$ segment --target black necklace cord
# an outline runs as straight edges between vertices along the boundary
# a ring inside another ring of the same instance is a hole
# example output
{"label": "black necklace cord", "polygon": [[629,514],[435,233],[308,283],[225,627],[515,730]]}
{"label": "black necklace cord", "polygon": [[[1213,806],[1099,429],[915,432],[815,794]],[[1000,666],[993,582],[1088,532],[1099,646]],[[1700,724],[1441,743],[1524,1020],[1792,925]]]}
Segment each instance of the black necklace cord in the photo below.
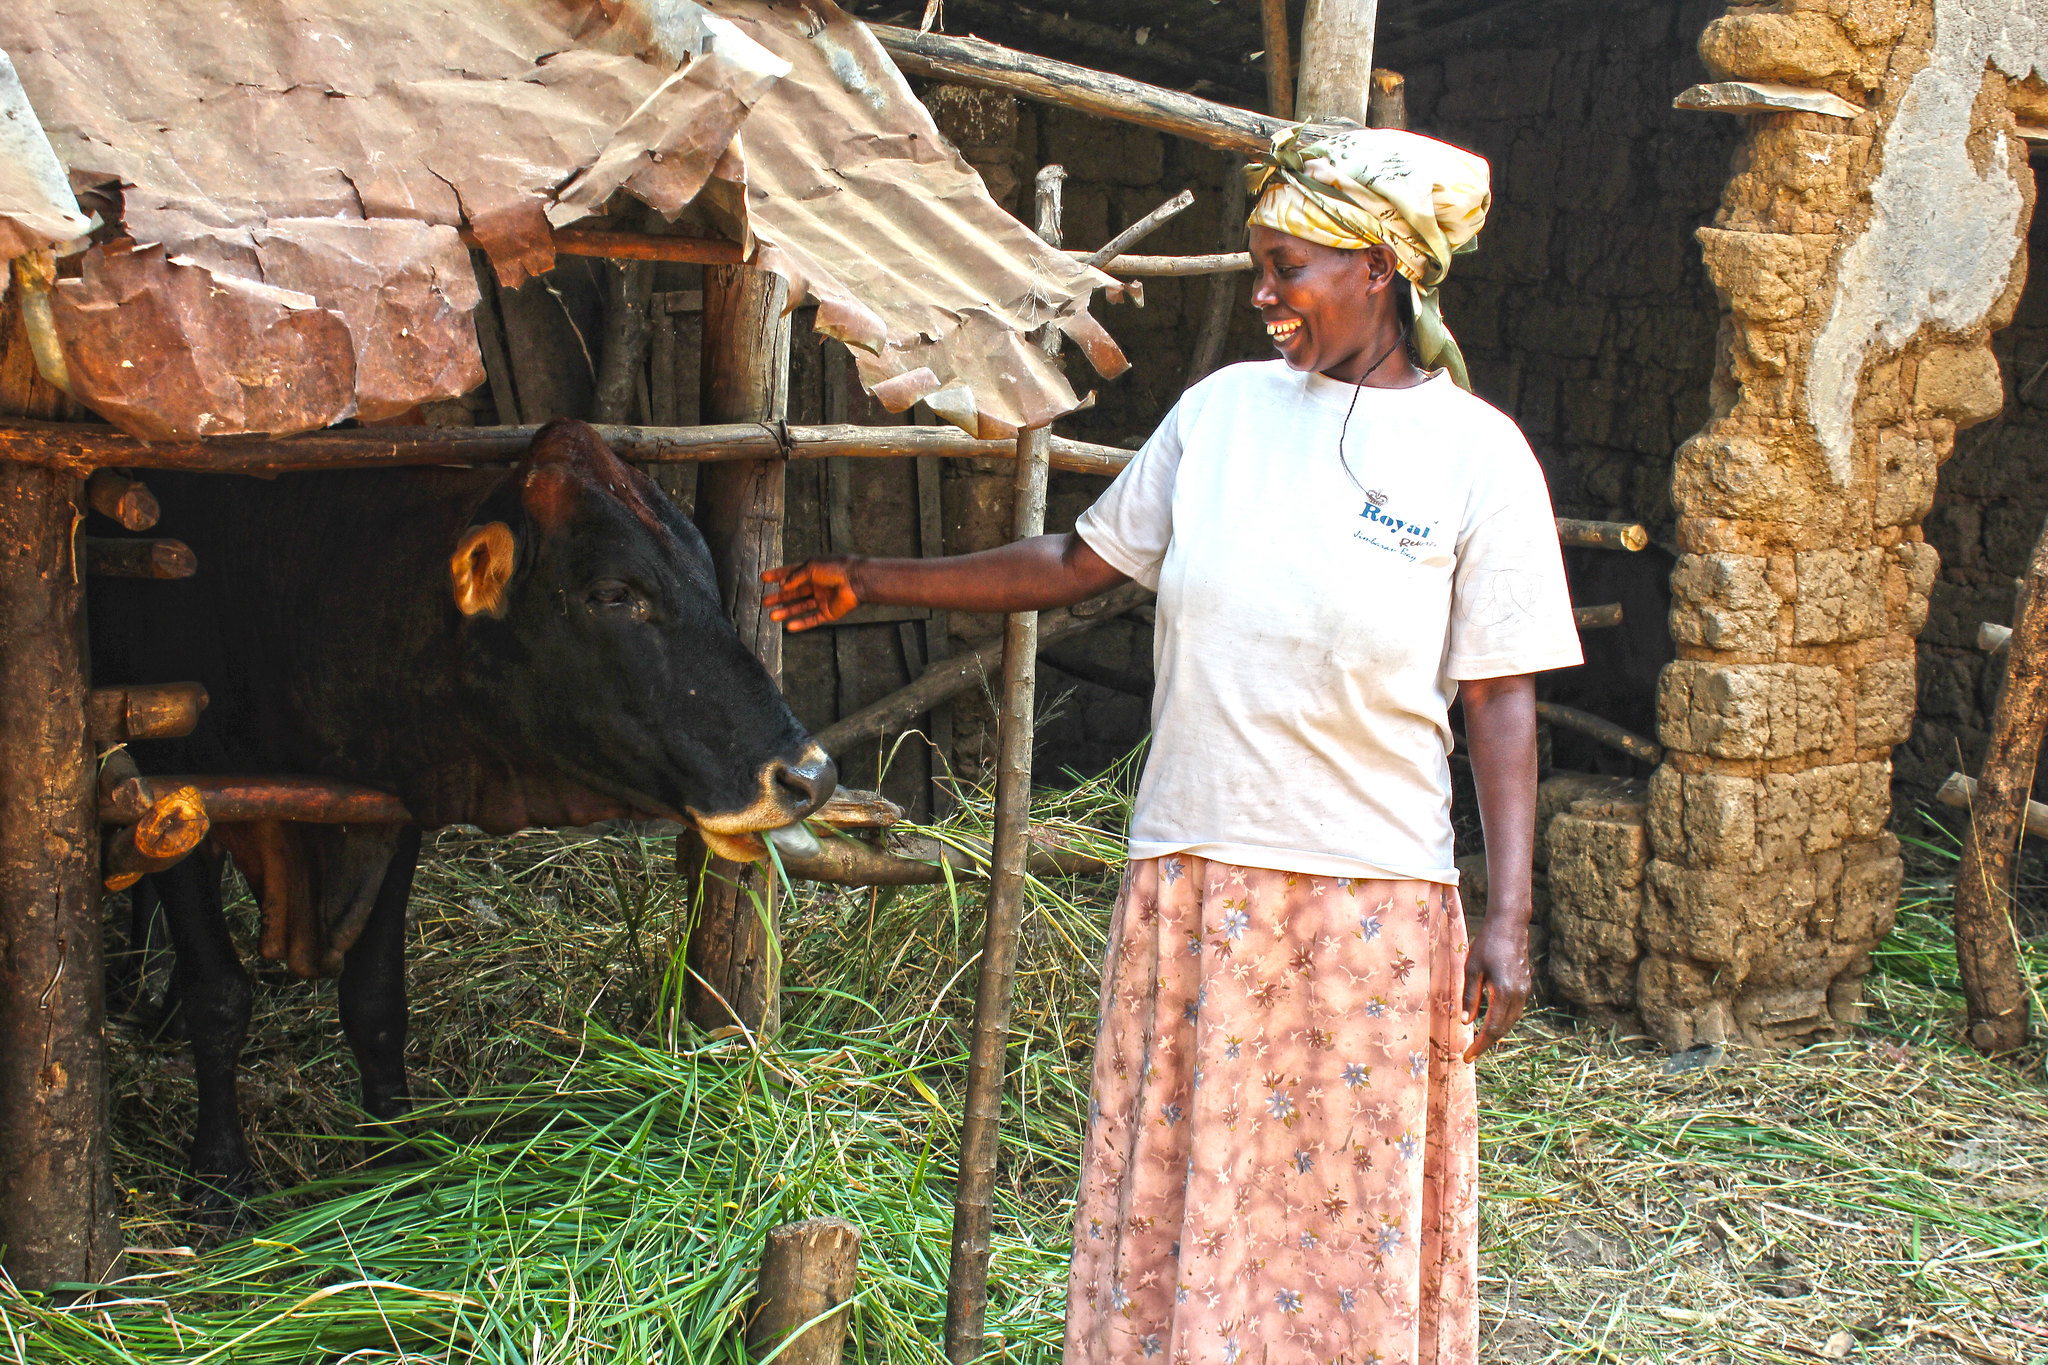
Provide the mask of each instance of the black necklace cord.
{"label": "black necklace cord", "polygon": [[1340,464],[1356,487],[1365,492],[1364,487],[1350,467],[1344,451],[1344,443],[1349,423],[1365,381],[1397,348],[1407,341],[1409,326],[1404,323],[1393,342],[1365,369],[1354,383],[1354,390],[1341,426],[1337,449]]}

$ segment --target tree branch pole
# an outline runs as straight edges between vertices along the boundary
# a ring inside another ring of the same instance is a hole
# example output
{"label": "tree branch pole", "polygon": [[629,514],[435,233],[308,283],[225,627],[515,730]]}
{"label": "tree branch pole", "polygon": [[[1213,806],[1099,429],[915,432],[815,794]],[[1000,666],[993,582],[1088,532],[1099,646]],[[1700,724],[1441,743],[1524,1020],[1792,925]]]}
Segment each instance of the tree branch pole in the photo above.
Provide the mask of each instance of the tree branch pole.
{"label": "tree branch pole", "polygon": [[[771,272],[736,266],[706,266],[701,412],[716,421],[762,424],[771,441],[760,458],[707,465],[699,474],[695,517],[712,552],[723,599],[740,635],[780,684],[783,631],[765,607],[761,571],[781,562],[786,463],[773,430],[787,416],[790,343],[787,282]],[[698,912],[687,950],[693,983],[690,1017],[706,1029],[740,1022],[757,1036],[773,1034],[779,1021],[779,950],[775,935],[777,887],[759,867],[712,858],[693,831],[677,838],[679,870],[697,878],[692,896]]]}
{"label": "tree branch pole", "polygon": [[[78,474],[0,461],[0,1249],[0,1267],[22,1289],[42,1290],[60,1282],[95,1282],[113,1275],[121,1246],[110,1160],[99,874],[99,831],[94,815],[94,775],[86,725],[85,581],[77,531],[85,510],[84,481]],[[0,310],[0,413],[58,416],[64,397],[38,377],[17,307]]]}
{"label": "tree branch pole", "polygon": [[[1220,365],[1228,337],[1231,319],[1240,295],[1239,283],[1229,273],[1218,273],[1210,279],[1205,307],[1184,387],[1191,387]],[[1250,268],[1249,253],[1234,250],[1246,243],[1247,193],[1243,178],[1234,168],[1228,174],[1219,202],[1218,242],[1227,256],[1244,259],[1246,269]]]}
{"label": "tree branch pole", "polygon": [[2035,547],[2022,588],[2023,604],[2010,637],[2006,675],[1992,717],[1990,740],[1978,782],[1955,885],[1954,926],[1958,966],[1967,1006],[1967,1040],[1986,1056],[2015,1052],[2025,1044],[2028,1031],[2027,987],[2020,969],[2013,909],[2013,884],[2020,832],[2027,814],[2037,758],[2048,716],[2048,526]]}
{"label": "tree branch pole", "polygon": [[1262,0],[1262,22],[1265,51],[1264,60],[1269,112],[1279,119],[1292,119],[1295,100],[1287,0]]}
{"label": "tree branch pole", "polygon": [[1242,109],[1085,67],[1019,52],[980,39],[958,37],[875,23],[869,29],[905,73],[986,89],[1152,128],[1215,147],[1242,153],[1267,149],[1276,130],[1290,125],[1290,120]]}
{"label": "tree branch pole", "polygon": [[1369,94],[1377,0],[1308,0],[1299,44],[1301,49],[1295,99],[1295,115],[1306,121],[1341,118],[1365,127],[1369,122]]}
{"label": "tree branch pole", "polygon": [[[838,752],[881,735],[896,734],[934,707],[977,686],[997,668],[1003,652],[1003,641],[991,641],[970,653],[932,664],[911,684],[830,725],[814,737],[829,752]],[[1088,630],[1150,600],[1152,593],[1138,584],[1127,584],[1068,608],[1039,613],[1038,643],[1042,647]]]}
{"label": "tree branch pole", "polygon": [[[1014,990],[1017,946],[1025,899],[1037,650],[1037,612],[1009,614],[1005,624],[1003,693],[1000,713],[991,874],[976,1001],[952,1231],[944,1347],[950,1360],[961,1365],[983,1354],[993,1199]],[[1018,435],[1013,539],[1022,540],[1043,533],[1048,476],[1049,430],[1040,427]],[[1037,178],[1037,233],[1053,247],[1061,246],[1061,165],[1042,167]],[[1040,329],[1036,341],[1048,358],[1058,355],[1059,331],[1050,326]]]}

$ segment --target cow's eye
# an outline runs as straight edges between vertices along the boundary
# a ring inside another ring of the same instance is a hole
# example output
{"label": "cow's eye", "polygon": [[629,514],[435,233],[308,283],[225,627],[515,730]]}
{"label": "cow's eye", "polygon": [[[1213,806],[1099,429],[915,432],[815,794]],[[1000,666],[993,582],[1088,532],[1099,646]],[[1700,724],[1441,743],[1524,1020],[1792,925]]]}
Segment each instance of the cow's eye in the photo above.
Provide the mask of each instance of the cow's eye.
{"label": "cow's eye", "polygon": [[600,580],[589,587],[587,600],[594,606],[615,607],[632,605],[636,599],[631,589],[625,583],[618,580]]}

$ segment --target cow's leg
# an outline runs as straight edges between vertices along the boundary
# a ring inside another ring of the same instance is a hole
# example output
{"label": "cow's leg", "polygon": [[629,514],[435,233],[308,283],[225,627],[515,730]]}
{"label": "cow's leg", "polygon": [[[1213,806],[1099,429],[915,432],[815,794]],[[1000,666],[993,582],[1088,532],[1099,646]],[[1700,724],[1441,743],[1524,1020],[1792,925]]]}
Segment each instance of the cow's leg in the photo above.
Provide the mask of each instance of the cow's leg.
{"label": "cow's leg", "polygon": [[364,1110],[375,1120],[388,1121],[402,1117],[411,1109],[403,1059],[408,1027],[405,970],[406,913],[420,847],[420,830],[409,825],[401,834],[364,929],[345,955],[339,985],[339,1001],[344,1032],[358,1062]]}
{"label": "cow's leg", "polygon": [[238,1109],[237,1070],[250,1018],[251,986],[231,939],[222,907],[220,858],[201,851],[153,878],[175,953],[172,982],[182,1013],[195,1067],[198,1111],[190,1153],[193,1173],[203,1185],[233,1196],[245,1193],[252,1174]]}

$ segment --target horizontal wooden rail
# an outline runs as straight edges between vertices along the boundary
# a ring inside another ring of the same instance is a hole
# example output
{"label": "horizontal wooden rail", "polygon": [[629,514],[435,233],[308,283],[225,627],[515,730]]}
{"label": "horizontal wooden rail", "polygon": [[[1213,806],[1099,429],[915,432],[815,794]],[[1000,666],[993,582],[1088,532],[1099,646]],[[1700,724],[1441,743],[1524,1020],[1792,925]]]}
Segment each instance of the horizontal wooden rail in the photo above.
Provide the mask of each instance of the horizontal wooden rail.
{"label": "horizontal wooden rail", "polygon": [[1580,630],[1616,627],[1623,623],[1623,609],[1620,603],[1605,604],[1573,607],[1575,626]]}
{"label": "horizontal wooden rail", "polygon": [[1621,726],[1576,708],[1554,703],[1538,702],[1535,708],[1538,720],[1577,732],[1642,762],[1653,765],[1661,763],[1664,751],[1660,745]]}
{"label": "horizontal wooden rail", "polygon": [[392,794],[356,784],[306,777],[166,775],[129,778],[113,785],[101,802],[99,816],[102,824],[131,824],[156,807],[158,792],[188,788],[196,792],[213,824],[245,823],[276,820],[309,823],[403,823],[411,818],[401,800]]}
{"label": "horizontal wooden rail", "polygon": [[197,571],[196,557],[188,546],[178,540],[105,537],[86,537],[86,570],[93,576],[139,579],[175,580],[190,577]]}
{"label": "horizontal wooden rail", "polygon": [[[1179,256],[1123,254],[1101,263],[1098,268],[1113,275],[1138,277],[1181,276],[1199,276],[1252,270],[1249,252],[1234,252]],[[1068,255],[1077,259],[1086,258],[1090,253],[1069,250]]]}
{"label": "horizontal wooden rail", "polygon": [[1024,53],[971,37],[958,37],[875,23],[870,29],[903,71],[910,74],[1003,92],[1019,97],[1149,127],[1212,146],[1244,153],[1267,149],[1275,131],[1295,125],[1290,121],[1069,63]]}
{"label": "horizontal wooden rail", "polygon": [[131,741],[183,737],[193,732],[209,699],[204,686],[195,682],[96,688],[88,692],[86,710],[88,738],[96,744],[109,745]]}
{"label": "horizontal wooden rail", "polygon": [[[744,264],[745,256],[741,244],[721,239],[709,239],[639,233],[580,230],[555,230],[552,235],[553,248],[557,255],[704,264]],[[461,230],[462,241],[471,248],[483,246],[470,229]]]}
{"label": "horizontal wooden rail", "polygon": [[1557,518],[1557,524],[1561,544],[1574,547],[1614,549],[1635,552],[1646,548],[1649,542],[1647,529],[1639,524],[1566,518]]}
{"label": "horizontal wooden rail", "polygon": [[[515,462],[526,454],[538,426],[440,427],[415,426],[331,429],[286,437],[238,436],[149,443],[104,425],[0,419],[0,458],[87,473],[102,468],[259,473]],[[595,429],[621,458],[648,463],[718,462],[727,460],[928,457],[1015,459],[1015,440],[980,440],[950,427],[736,423],[686,427],[599,425]],[[1648,530],[1639,524],[1558,518],[1560,542],[1569,546],[1638,551],[1648,545]],[[1131,450],[1052,436],[1050,462],[1053,469],[1106,476],[1119,474],[1134,455]]]}
{"label": "horizontal wooden rail", "polygon": [[[852,838],[821,839],[816,854],[794,856],[779,852],[784,869],[792,879],[858,886],[935,885],[948,880],[948,874],[987,877],[989,856],[986,840],[967,840],[963,846],[944,842],[927,834],[892,838],[887,848]],[[1101,859],[1072,846],[1069,835],[1055,827],[1033,824],[1029,831],[1028,873],[1041,877],[1081,875],[1103,871],[1107,866]]]}
{"label": "horizontal wooden rail", "polygon": [[[0,420],[0,457],[82,473],[99,468],[165,469],[251,473],[511,462],[524,457],[538,426],[382,427],[325,430],[287,437],[239,436],[149,443],[98,424]],[[1015,440],[980,440],[950,427],[734,423],[688,427],[598,425],[600,434],[621,457],[653,464],[784,458],[891,457],[1015,458]],[[1054,469],[1114,475],[1129,461],[1131,451],[1053,436],[1051,462]]]}
{"label": "horizontal wooden rail", "polygon": [[[1969,811],[1976,796],[1977,780],[1967,775],[1957,772],[1950,775],[1936,794],[1937,803]],[[2027,833],[2040,837],[2048,837],[2048,804],[2029,799],[2024,816],[2024,827]]]}

